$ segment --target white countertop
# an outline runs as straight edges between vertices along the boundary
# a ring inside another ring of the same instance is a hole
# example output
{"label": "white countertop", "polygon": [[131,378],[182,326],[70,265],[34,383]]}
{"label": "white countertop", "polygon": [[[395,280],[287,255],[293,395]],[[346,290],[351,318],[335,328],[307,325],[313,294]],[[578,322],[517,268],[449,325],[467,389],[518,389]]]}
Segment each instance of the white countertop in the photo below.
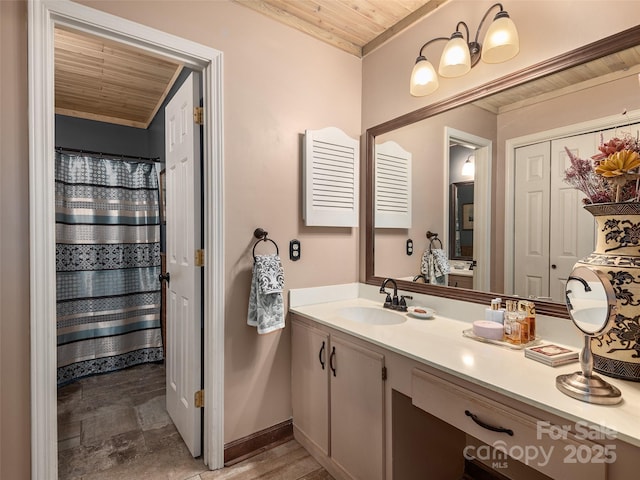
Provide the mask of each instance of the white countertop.
{"label": "white countertop", "polygon": [[[395,325],[373,325],[349,320],[338,316],[338,309],[352,306],[381,307],[383,298],[374,301],[376,287],[359,284],[350,284],[342,286],[292,290],[290,296],[290,311],[340,331],[344,332],[452,375],[574,422],[579,421],[617,431],[619,439],[640,447],[640,383],[600,376],[621,390],[623,398],[621,404],[610,406],[595,405],[574,399],[560,392],[555,386],[556,376],[579,370],[579,364],[575,363],[554,368],[526,358],[523,351],[480,342],[464,337],[462,331],[470,328],[472,321],[482,319],[483,306],[456,301],[416,295],[410,304],[434,307],[437,315],[432,319],[420,320],[407,315],[406,322]],[[566,323],[556,323],[559,330],[566,327]],[[437,313],[449,309],[448,317]],[[430,304],[429,299],[434,303],[441,302],[440,307]],[[555,343],[563,343],[555,339],[548,338]]]}
{"label": "white countertop", "polygon": [[457,269],[452,267],[449,272],[449,275],[453,275],[466,276],[473,277],[474,273],[474,271],[473,270],[465,269]]}

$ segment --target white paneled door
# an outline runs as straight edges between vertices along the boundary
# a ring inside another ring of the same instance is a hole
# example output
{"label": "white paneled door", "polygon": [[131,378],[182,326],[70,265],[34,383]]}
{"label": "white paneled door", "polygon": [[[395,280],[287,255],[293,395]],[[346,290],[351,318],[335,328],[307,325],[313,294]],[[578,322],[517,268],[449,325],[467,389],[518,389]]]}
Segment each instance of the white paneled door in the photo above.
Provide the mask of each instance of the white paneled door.
{"label": "white paneled door", "polygon": [[515,177],[514,268],[514,293],[521,296],[545,297],[549,295],[549,238],[550,156],[549,141],[516,149],[515,159],[516,164]]}
{"label": "white paneled door", "polygon": [[575,263],[593,251],[595,243],[595,230],[593,218],[583,207],[582,199],[584,195],[563,181],[564,172],[571,163],[565,147],[578,157],[588,160],[596,151],[596,135],[591,133],[543,142],[516,149],[515,190],[514,277],[514,293],[521,296],[548,299],[558,302],[564,302],[565,282]]}
{"label": "white paneled door", "polygon": [[194,107],[199,105],[200,92],[198,78],[192,73],[165,108],[166,198],[166,245],[167,271],[170,276],[167,286],[167,317],[166,399],[168,412],[194,458],[201,454],[201,413],[194,403],[194,395],[201,387],[201,268],[195,265],[195,252],[201,246],[200,145],[200,127],[194,123]]}
{"label": "white paneled door", "polygon": [[566,281],[576,262],[593,252],[595,245],[595,223],[592,215],[583,208],[582,199],[586,196],[563,181],[565,171],[570,165],[570,159],[564,147],[569,149],[571,153],[583,159],[588,159],[597,152],[596,143],[596,134],[585,134],[551,141],[550,237],[549,256],[549,296],[556,302],[565,302],[565,287]]}

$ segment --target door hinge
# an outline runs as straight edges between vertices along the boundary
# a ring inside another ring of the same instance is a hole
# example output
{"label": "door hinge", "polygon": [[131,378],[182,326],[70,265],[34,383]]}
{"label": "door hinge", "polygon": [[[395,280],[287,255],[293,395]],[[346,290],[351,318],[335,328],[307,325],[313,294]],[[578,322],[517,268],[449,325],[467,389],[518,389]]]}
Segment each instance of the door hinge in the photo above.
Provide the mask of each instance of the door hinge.
{"label": "door hinge", "polygon": [[198,124],[199,125],[203,125],[203,107],[194,107],[194,123]]}
{"label": "door hinge", "polygon": [[200,390],[195,392],[194,397],[194,404],[195,408],[203,408],[204,406],[204,390]]}
{"label": "door hinge", "polygon": [[199,267],[203,267],[204,266],[205,258],[205,254],[203,249],[199,249],[195,251],[195,255],[194,262],[195,266]]}
{"label": "door hinge", "polygon": [[382,379],[384,382],[387,378],[387,370],[386,366],[383,366],[382,369]]}

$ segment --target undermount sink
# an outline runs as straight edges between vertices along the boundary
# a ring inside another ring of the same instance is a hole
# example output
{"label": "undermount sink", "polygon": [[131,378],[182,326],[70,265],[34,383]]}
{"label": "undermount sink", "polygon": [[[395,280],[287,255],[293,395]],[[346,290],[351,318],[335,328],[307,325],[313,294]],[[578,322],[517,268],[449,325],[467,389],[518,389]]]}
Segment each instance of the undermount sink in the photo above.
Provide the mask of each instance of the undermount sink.
{"label": "undermount sink", "polygon": [[392,325],[402,323],[406,321],[406,316],[400,313],[381,308],[356,306],[354,307],[346,307],[338,311],[338,315],[346,319],[362,323],[374,325]]}

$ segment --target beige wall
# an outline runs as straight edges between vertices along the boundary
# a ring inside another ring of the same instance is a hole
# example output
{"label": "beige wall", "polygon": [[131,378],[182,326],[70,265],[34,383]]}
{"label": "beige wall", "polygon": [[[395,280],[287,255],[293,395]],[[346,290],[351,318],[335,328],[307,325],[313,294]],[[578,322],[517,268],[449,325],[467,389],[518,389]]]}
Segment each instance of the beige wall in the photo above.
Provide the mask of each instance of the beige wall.
{"label": "beige wall", "polygon": [[[225,441],[236,439],[281,421],[291,416],[289,377],[289,330],[259,337],[245,324],[253,228],[260,226],[268,230],[286,259],[289,239],[298,238],[302,243],[302,261],[284,263],[288,288],[355,281],[358,277],[358,233],[356,229],[305,228],[301,223],[299,134],[306,129],[334,125],[353,136],[370,126],[553,55],[636,24],[637,2],[550,2],[510,1],[506,6],[520,29],[523,50],[514,61],[495,67],[478,66],[466,79],[453,80],[432,98],[414,99],[407,94],[408,76],[426,31],[442,34],[440,25],[452,25],[462,16],[475,25],[488,2],[455,1],[361,61],[227,1],[140,1],[84,2],[94,7],[224,51],[226,251],[227,312],[226,316]],[[0,83],[1,114],[0,148],[2,167],[0,176],[1,220],[0,242],[2,315],[0,326],[0,478],[29,478],[29,365],[28,190],[26,2],[1,1]],[[532,3],[549,8],[530,8]]]}
{"label": "beige wall", "polygon": [[[483,14],[493,2],[472,0],[452,0],[363,59],[363,75],[362,130],[366,129],[430,104],[450,97],[529,66],[636,25],[640,0],[611,0],[607,1],[585,0],[510,0],[502,3],[517,26],[520,39],[520,53],[504,64],[488,65],[481,62],[466,76],[454,79],[441,79],[439,89],[430,96],[416,98],[409,95],[409,77],[421,46],[430,39],[441,36],[450,36],[459,20],[465,20],[474,32]],[[492,173],[493,214],[491,255],[493,259],[491,285],[500,291],[502,283],[504,236],[502,221],[505,213],[504,188],[505,177],[504,156],[499,154]],[[427,47],[424,53],[436,65],[445,42],[438,42]]]}
{"label": "beige wall", "polygon": [[[520,39],[520,53],[509,61],[501,64],[489,65],[481,62],[468,74],[460,78],[441,80],[439,89],[430,96],[418,98],[409,95],[409,77],[420,48],[429,39],[440,36],[448,36],[453,32],[458,21],[465,20],[474,31],[487,8],[495,2],[472,0],[450,0],[446,4],[364,58],[363,63],[363,130],[405,113],[412,111],[531,65],[634,26],[638,23],[639,0],[510,0],[501,3],[517,26]],[[436,42],[425,49],[425,54],[435,64],[438,60],[445,42]]]}
{"label": "beige wall", "polygon": [[[263,227],[278,244],[284,261],[286,288],[293,288],[357,281],[358,229],[305,228],[301,221],[300,198],[300,135],[304,130],[335,126],[355,137],[359,135],[361,74],[360,60],[234,3],[224,1],[206,2],[84,1],[87,5],[215,48],[224,53],[224,102],[226,314],[225,325],[225,441],[231,441],[290,418],[290,329],[259,337],[254,329],[245,324],[250,281],[252,234],[256,227]],[[301,260],[295,263],[288,260],[288,242],[294,238],[301,240]],[[269,252],[269,244],[262,244],[256,251]]]}
{"label": "beige wall", "polygon": [[[260,336],[246,322],[254,228],[262,226],[279,245],[284,264],[287,289],[326,284],[352,282],[358,279],[358,228],[307,228],[302,224],[300,204],[301,192],[300,136],[304,130],[335,126],[358,138],[361,121],[361,60],[236,4],[224,1],[132,1],[102,2],[84,1],[90,6],[216,48],[224,53],[225,229],[226,254],[225,442],[237,439],[290,418],[290,329]],[[2,209],[2,310],[1,371],[2,381],[1,412],[2,478],[26,479],[29,475],[29,369],[28,188],[26,3],[2,2],[2,22],[2,162],[1,187]],[[295,237],[302,243],[302,259],[295,263],[288,260],[288,242]],[[265,243],[256,252],[268,251]]]}
{"label": "beige wall", "polygon": [[0,115],[0,327],[0,479],[29,479],[30,412],[29,407],[29,297],[28,178],[27,107],[27,63],[26,48],[27,41],[26,2],[0,1]]}
{"label": "beige wall", "polygon": [[[442,158],[447,148],[443,132],[446,126],[452,126],[461,131],[494,141],[496,137],[496,115],[469,104],[451,112],[446,112],[433,118],[429,118],[381,136],[377,138],[377,143],[393,140],[412,153],[412,227],[408,229],[376,229],[375,238],[375,272],[377,276],[398,278],[413,277],[419,273],[422,254],[429,246],[429,241],[426,237],[427,230],[437,233],[444,243],[449,234],[445,230],[449,213],[444,211],[443,202],[444,198],[449,195],[449,188],[445,181],[445,163]],[[407,238],[413,239],[415,253],[411,256],[406,255],[405,247]]]}

